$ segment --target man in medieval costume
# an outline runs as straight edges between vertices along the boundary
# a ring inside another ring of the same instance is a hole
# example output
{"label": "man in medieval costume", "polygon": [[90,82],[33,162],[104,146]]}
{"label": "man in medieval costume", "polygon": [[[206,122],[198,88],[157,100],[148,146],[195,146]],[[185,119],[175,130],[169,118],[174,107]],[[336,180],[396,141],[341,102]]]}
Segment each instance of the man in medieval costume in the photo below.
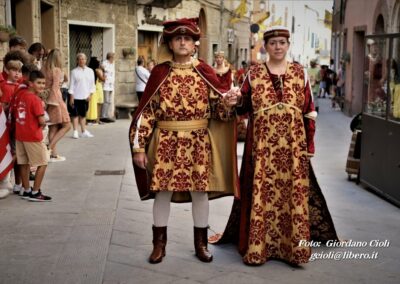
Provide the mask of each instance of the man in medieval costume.
{"label": "man in medieval costume", "polygon": [[192,57],[195,51],[195,42],[199,40],[200,34],[196,19],[180,19],[180,20],[165,22],[159,54],[159,62],[163,62],[153,69],[141,101],[134,115],[130,130],[130,142],[137,185],[142,199],[154,198],[153,213],[153,250],[149,258],[149,263],[160,263],[164,257],[167,238],[167,227],[170,210],[170,202],[181,202],[192,201],[192,212],[194,224],[194,242],[196,255],[202,262],[211,262],[213,257],[207,246],[209,199],[233,194],[237,183],[234,109],[230,108],[237,102],[233,91],[222,87],[213,69],[203,62]]}

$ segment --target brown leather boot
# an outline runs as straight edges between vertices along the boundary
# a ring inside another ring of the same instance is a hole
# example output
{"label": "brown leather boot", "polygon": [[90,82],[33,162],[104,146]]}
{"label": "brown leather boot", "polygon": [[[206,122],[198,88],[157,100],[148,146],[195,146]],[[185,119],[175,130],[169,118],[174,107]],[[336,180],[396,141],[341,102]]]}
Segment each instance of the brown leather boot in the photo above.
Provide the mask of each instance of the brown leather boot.
{"label": "brown leather boot", "polygon": [[204,262],[211,262],[213,258],[213,256],[207,248],[208,240],[207,234],[208,228],[209,227],[202,228],[194,227],[194,243],[196,255],[198,259]]}
{"label": "brown leather boot", "polygon": [[166,253],[165,254],[165,250],[167,239],[167,227],[158,227],[152,226],[153,232],[153,250],[149,258],[149,262],[154,264],[157,263],[161,262]]}

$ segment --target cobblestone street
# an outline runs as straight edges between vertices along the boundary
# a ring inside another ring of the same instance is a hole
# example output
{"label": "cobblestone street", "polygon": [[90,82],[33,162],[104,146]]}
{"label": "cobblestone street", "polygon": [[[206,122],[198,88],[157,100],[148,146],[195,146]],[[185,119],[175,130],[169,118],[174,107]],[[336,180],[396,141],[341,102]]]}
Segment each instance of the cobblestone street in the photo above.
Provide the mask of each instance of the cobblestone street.
{"label": "cobblestone street", "polygon": [[[362,241],[369,243],[364,247],[331,248],[323,247],[313,249],[314,253],[344,252],[339,260],[327,259],[313,261],[296,270],[281,262],[271,260],[261,267],[248,267],[243,264],[240,256],[232,245],[211,246],[215,260],[209,264],[202,263],[194,257],[191,208],[190,204],[173,204],[168,231],[167,255],[162,263],[154,265],[148,263],[147,258],[151,250],[152,201],[140,202],[136,188],[128,144],[129,120],[122,120],[102,126],[91,126],[90,131],[96,136],[91,139],[72,139],[68,136],[61,142],[59,151],[68,158],[65,162],[50,164],[44,183],[43,190],[54,198],[53,202],[37,204],[22,200],[15,195],[0,201],[0,283],[158,283],[265,283],[269,282],[286,283],[398,283],[400,262],[398,257],[400,250],[398,221],[400,217],[399,209],[360,186],[348,181],[344,169],[351,136],[349,128],[350,118],[330,108],[328,99],[321,99],[317,128],[316,147],[317,155],[312,159],[315,170],[329,207],[339,235],[343,240]],[[229,215],[233,198],[224,198],[210,202],[210,227],[217,232],[222,231]],[[357,253],[376,253],[376,259],[366,260],[342,258]],[[372,240],[388,241],[381,247],[374,247]],[[125,175],[120,175],[116,172],[95,172],[125,170]],[[240,154],[242,145],[237,149]]]}

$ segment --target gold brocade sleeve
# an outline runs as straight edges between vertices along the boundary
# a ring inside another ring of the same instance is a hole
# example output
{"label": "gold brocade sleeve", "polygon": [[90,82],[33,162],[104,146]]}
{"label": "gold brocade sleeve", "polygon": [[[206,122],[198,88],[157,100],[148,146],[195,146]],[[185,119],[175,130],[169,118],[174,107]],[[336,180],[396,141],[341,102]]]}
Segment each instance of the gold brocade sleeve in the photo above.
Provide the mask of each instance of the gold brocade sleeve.
{"label": "gold brocade sleeve", "polygon": [[153,97],[146,107],[144,108],[142,113],[137,123],[136,128],[135,137],[133,143],[133,152],[145,152],[146,145],[148,145],[156,122],[155,111],[159,102],[159,95],[157,94],[153,96]]}
{"label": "gold brocade sleeve", "polygon": [[226,121],[230,121],[234,119],[236,117],[234,108],[229,108],[229,109],[224,105],[222,96],[216,93],[211,89],[209,94],[211,110],[211,118],[218,120]]}

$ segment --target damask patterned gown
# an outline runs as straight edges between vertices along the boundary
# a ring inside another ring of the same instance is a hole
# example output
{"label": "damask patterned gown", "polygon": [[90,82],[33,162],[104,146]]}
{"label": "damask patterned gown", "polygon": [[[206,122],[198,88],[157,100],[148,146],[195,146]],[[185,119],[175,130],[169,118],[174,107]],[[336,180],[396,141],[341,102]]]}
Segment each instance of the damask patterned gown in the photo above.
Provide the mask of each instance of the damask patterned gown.
{"label": "damask patterned gown", "polygon": [[251,152],[254,170],[252,178],[252,196],[247,249],[242,261],[249,264],[261,264],[270,259],[280,259],[294,264],[307,263],[310,255],[310,248],[299,246],[300,240],[310,240],[310,232],[308,200],[309,196],[309,160],[308,156],[314,152],[313,138],[315,129],[313,117],[314,109],[309,85],[305,83],[305,75],[302,66],[292,63],[288,63],[286,74],[280,77],[270,74],[265,64],[259,64],[252,66],[245,82],[241,89],[244,101],[242,111],[249,112],[252,117],[252,148]]}
{"label": "damask patterned gown", "polygon": [[229,67],[225,67],[225,69],[221,71],[215,68],[216,73],[221,84],[222,85],[227,89],[230,89],[232,85],[233,80],[232,76],[232,72],[230,68]]}
{"label": "damask patterned gown", "polygon": [[[172,64],[172,68],[169,74],[149,103],[144,109],[139,121],[137,137],[133,143],[133,152],[143,152],[159,122],[164,121],[192,122],[211,119],[211,117],[222,120],[231,120],[232,114],[227,112],[220,101],[220,96],[214,92],[194,69],[192,64]],[[209,180],[211,161],[211,146],[208,127],[186,131],[173,131],[165,129],[161,129],[157,132],[158,140],[151,180],[150,190],[154,192],[163,191],[173,191],[177,192],[196,191],[208,192],[213,190],[210,186]]]}

